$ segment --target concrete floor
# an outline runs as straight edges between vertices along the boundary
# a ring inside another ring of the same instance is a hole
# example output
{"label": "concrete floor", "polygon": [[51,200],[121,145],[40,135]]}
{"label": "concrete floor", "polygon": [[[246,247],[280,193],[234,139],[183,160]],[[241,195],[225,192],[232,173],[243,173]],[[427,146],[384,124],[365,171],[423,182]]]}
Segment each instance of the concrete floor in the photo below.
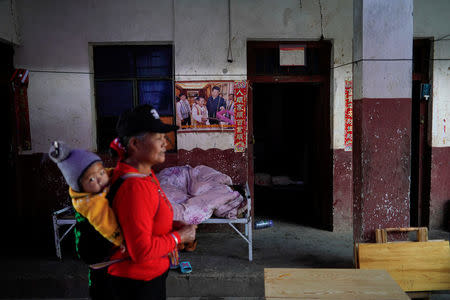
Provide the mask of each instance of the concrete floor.
{"label": "concrete floor", "polygon": [[[335,233],[275,220],[273,227],[254,231],[254,260],[249,263],[247,243],[234,232],[211,232],[205,227],[199,229],[197,249],[191,253],[181,252],[181,260],[189,260],[194,271],[190,274],[184,275],[175,270],[170,271],[167,283],[168,299],[263,299],[264,293],[263,268],[268,267],[313,268],[353,268],[353,246],[352,233]],[[3,270],[0,274],[1,299],[87,299],[87,270],[69,250],[65,249],[63,260],[59,262],[55,256],[43,257],[32,257],[10,256],[1,258]],[[442,231],[431,231],[429,239],[449,239],[449,233]],[[450,299],[450,291],[432,294],[432,300]]]}

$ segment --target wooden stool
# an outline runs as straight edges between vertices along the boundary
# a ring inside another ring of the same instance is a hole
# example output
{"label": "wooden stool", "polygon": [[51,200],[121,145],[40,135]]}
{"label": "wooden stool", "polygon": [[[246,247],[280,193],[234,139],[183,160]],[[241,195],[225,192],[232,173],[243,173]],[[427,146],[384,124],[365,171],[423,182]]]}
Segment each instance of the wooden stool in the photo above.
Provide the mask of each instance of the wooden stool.
{"label": "wooden stool", "polygon": [[[356,267],[362,269],[383,269],[389,272],[392,277],[411,298],[425,298],[429,297],[431,291],[446,290],[450,290],[450,249],[448,241],[440,240],[428,240],[428,232],[426,227],[414,227],[412,228],[394,228],[378,229],[375,231],[376,239],[376,243],[355,243],[355,259]],[[412,232],[417,231],[417,237],[418,241],[409,241],[387,242],[387,232]]]}

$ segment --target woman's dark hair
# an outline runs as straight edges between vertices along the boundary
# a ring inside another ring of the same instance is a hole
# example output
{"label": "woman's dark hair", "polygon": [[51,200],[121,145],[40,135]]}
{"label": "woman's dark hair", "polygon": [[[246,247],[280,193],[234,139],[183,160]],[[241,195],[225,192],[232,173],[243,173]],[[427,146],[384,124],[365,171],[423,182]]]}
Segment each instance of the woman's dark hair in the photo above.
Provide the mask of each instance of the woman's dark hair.
{"label": "woman's dark hair", "polygon": [[136,137],[140,139],[146,134],[154,134],[154,133],[149,131],[147,132],[142,132],[129,136],[119,137],[119,140],[121,144],[122,144],[125,149],[126,150],[127,150],[128,144],[131,138]]}
{"label": "woman's dark hair", "polygon": [[118,158],[119,156],[118,152],[114,149],[113,148],[109,148],[108,151],[110,157],[114,159]]}
{"label": "woman's dark hair", "polygon": [[[125,150],[125,154],[127,151],[127,147],[130,140],[133,136],[127,136],[123,137],[118,137],[119,141],[120,144],[124,146],[123,147]],[[109,156],[114,159],[120,158],[121,157],[121,153],[117,152],[119,151],[113,148],[114,147],[109,147]],[[135,136],[139,136],[141,134],[139,134]]]}

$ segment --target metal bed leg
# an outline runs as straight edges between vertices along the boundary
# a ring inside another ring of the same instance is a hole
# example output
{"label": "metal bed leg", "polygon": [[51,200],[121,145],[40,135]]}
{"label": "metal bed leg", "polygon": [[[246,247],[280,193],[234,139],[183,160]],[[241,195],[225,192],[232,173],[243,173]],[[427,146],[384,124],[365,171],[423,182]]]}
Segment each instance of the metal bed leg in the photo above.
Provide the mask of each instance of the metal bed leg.
{"label": "metal bed leg", "polygon": [[249,220],[249,224],[247,225],[246,226],[246,231],[248,231],[247,236],[248,234],[248,238],[249,244],[248,242],[249,257],[249,261],[251,261],[253,260],[252,245],[252,220],[250,216]]}
{"label": "metal bed leg", "polygon": [[252,202],[251,195],[248,183],[248,181],[245,186],[245,192],[247,200],[247,218],[248,222],[245,226],[246,235],[248,238],[249,261],[253,261],[252,244],[252,221],[251,212]]}
{"label": "metal bed leg", "polygon": [[[234,220],[229,220],[221,218],[222,219],[211,218],[205,221],[201,224],[226,224],[230,225],[233,229],[235,231],[248,243],[248,257],[249,261],[253,261],[253,245],[252,236],[253,234],[251,210],[251,200],[250,191],[247,183],[245,187],[245,196],[247,200],[247,212],[245,218],[241,218]],[[237,229],[234,224],[241,224],[245,225],[245,229],[244,233]]]}
{"label": "metal bed leg", "polygon": [[54,236],[55,242],[56,256],[61,260],[62,257],[61,252],[59,234],[59,227],[57,223],[57,219],[56,215],[53,215],[53,220]]}
{"label": "metal bed leg", "polygon": [[[54,235],[55,243],[56,255],[60,260],[62,259],[61,242],[65,237],[74,227],[76,222],[74,217],[63,219],[60,218],[60,215],[67,214],[71,209],[70,205],[66,207],[53,213],[52,217],[53,223]],[[63,225],[70,225],[70,226],[60,237],[60,227]]]}

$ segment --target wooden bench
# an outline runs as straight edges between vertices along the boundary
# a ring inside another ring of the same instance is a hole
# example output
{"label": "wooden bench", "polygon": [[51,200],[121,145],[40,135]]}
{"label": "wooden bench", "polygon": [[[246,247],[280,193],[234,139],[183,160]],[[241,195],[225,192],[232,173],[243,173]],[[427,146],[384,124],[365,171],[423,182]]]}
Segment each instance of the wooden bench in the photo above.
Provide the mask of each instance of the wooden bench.
{"label": "wooden bench", "polygon": [[266,299],[306,299],[361,300],[370,299],[409,300],[409,298],[387,272],[383,270],[339,269],[310,269],[288,268],[266,268],[264,271],[265,293]]}

